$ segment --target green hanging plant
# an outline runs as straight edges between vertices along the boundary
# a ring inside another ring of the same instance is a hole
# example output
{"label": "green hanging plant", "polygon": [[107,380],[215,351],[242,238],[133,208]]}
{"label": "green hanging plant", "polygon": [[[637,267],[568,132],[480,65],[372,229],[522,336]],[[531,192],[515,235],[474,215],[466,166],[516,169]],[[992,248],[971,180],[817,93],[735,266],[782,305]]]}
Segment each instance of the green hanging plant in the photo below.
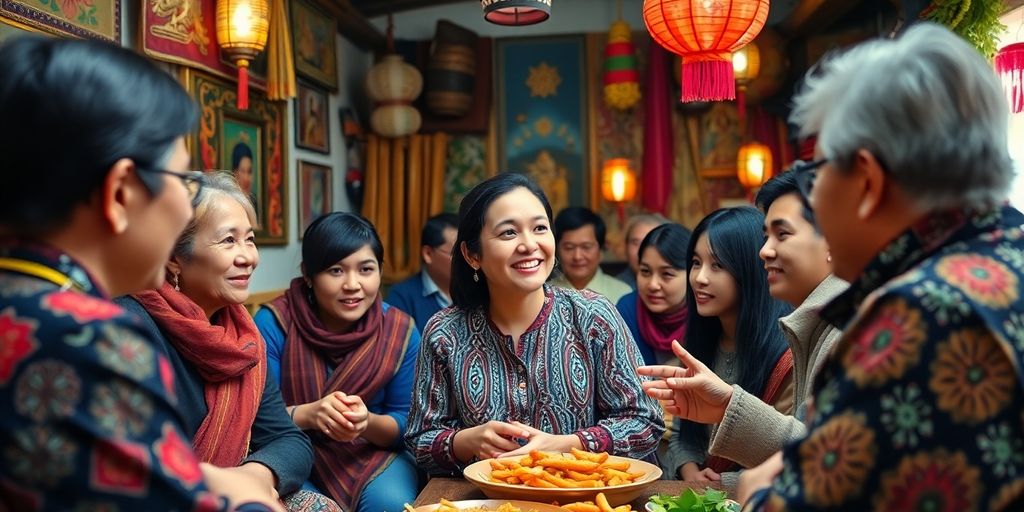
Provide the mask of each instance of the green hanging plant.
{"label": "green hanging plant", "polygon": [[947,26],[974,46],[987,58],[991,59],[997,51],[997,40],[999,35],[1006,27],[998,19],[1006,9],[1003,0],[933,0],[930,4],[921,14],[921,18]]}

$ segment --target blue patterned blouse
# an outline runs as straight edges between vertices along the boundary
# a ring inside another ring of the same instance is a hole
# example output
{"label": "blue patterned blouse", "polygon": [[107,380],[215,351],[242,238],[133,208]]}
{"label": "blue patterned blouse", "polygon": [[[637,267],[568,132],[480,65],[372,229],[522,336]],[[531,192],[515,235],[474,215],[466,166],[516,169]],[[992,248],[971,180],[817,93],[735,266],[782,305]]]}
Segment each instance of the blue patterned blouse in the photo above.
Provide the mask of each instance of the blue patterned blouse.
{"label": "blue patterned blouse", "polygon": [[771,488],[752,497],[748,510],[844,510],[911,511],[1024,510],[1024,287],[1024,215],[1011,207],[982,212],[953,211],[933,214],[895,239],[869,263],[861,277],[822,311],[823,317],[846,330],[815,383],[814,398],[808,412],[812,425],[806,438],[784,449],[784,469]]}
{"label": "blue patterned blouse", "polygon": [[586,449],[641,459],[653,454],[664,431],[663,416],[658,403],[644,394],[636,370],[642,361],[635,344],[617,311],[604,297],[592,292],[545,287],[546,298],[540,314],[521,337],[518,347],[491,322],[483,310],[466,311],[450,306],[434,316],[426,328],[419,356],[406,439],[420,466],[431,472],[445,472],[462,469],[452,450],[452,438],[458,430],[483,424],[491,420],[518,421],[552,434],[577,434]]}

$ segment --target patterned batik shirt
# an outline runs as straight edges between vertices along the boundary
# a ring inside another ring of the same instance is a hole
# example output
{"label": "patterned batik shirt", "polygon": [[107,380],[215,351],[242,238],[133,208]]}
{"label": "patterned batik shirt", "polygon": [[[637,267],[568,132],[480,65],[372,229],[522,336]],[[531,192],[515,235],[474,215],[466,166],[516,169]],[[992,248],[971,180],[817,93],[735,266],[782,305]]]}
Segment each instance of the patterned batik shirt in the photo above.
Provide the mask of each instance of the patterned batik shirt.
{"label": "patterned batik shirt", "polygon": [[521,422],[550,434],[576,434],[586,449],[641,459],[653,454],[664,431],[663,415],[657,402],[644,394],[636,368],[643,363],[630,333],[614,307],[603,297],[589,290],[579,291],[545,286],[545,301],[540,313],[515,346],[511,337],[500,332],[482,309],[467,311],[452,306],[434,315],[426,329],[418,360],[406,440],[420,467],[432,472],[447,472],[463,468],[453,454],[452,439],[457,430],[481,425],[491,420]]}
{"label": "patterned batik shirt", "polygon": [[[68,256],[48,247],[20,245],[0,245],[0,301],[0,510],[108,510],[112,511],[215,510],[225,508],[226,502],[206,491],[202,473],[174,406],[172,368],[134,318],[108,300],[82,267]],[[62,287],[51,281],[67,281]],[[261,506],[247,510],[266,510]]]}
{"label": "patterned batik shirt", "polygon": [[1024,231],[1024,215],[1009,206],[984,212],[955,211],[933,214],[896,238],[869,263],[859,280],[824,309],[821,315],[837,326],[847,326],[815,386],[815,395],[808,411],[813,423],[806,438],[784,449],[784,468],[769,490],[756,493],[747,507],[758,510],[840,510],[911,511],[1024,510],[1024,401],[1022,365],[1024,361]]}

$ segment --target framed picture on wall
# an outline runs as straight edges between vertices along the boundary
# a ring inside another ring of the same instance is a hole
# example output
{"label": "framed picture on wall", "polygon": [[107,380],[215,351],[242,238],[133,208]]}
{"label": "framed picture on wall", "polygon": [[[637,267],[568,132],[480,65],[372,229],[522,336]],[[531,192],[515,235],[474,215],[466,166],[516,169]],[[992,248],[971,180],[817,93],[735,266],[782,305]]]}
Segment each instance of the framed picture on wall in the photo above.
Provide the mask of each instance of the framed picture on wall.
{"label": "framed picture on wall", "polygon": [[295,66],[297,73],[326,87],[333,92],[338,89],[335,38],[338,24],[335,20],[306,0],[291,0],[291,30],[293,38],[293,47]]}
{"label": "framed picture on wall", "polygon": [[332,167],[306,161],[298,160],[297,165],[299,177],[299,240],[308,226],[318,217],[332,211]]}
{"label": "framed picture on wall", "polygon": [[12,19],[49,33],[65,36],[100,39],[120,44],[121,28],[121,0],[56,1],[24,0],[1,0],[0,5],[0,16]]}
{"label": "framed picture on wall", "polygon": [[287,243],[287,168],[285,135],[286,123],[285,103],[268,101],[264,93],[250,89],[249,110],[241,111],[236,108],[236,86],[205,72],[185,68],[183,75],[186,86],[200,107],[200,123],[198,134],[190,143],[193,161],[204,169],[226,169],[231,171],[243,189],[252,197],[259,223],[256,233],[256,242],[268,245],[283,245]]}
{"label": "framed picture on wall", "polygon": [[327,114],[328,97],[326,92],[299,82],[297,86],[297,96],[295,100],[295,109],[297,122],[295,124],[296,129],[295,138],[297,147],[325,153],[330,153],[329,126]]}

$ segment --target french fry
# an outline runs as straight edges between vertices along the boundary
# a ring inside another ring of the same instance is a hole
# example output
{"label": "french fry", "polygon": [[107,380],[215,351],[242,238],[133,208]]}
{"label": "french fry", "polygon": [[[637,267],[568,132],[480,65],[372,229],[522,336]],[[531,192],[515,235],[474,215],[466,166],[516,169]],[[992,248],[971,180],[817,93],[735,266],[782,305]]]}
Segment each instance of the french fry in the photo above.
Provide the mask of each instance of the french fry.
{"label": "french fry", "polygon": [[591,452],[587,452],[573,447],[570,452],[579,460],[586,460],[594,462],[603,463],[608,459],[609,454],[606,452],[595,453]]}
{"label": "french fry", "polygon": [[597,505],[600,512],[614,512],[614,509],[610,506],[604,493],[599,493],[595,498],[595,504]]}
{"label": "french fry", "polygon": [[627,461],[611,461],[607,452],[593,453],[573,448],[569,454],[546,453],[535,450],[517,460],[491,460],[489,464],[491,468],[490,480],[494,482],[543,488],[600,488],[628,484],[644,476],[645,472],[630,472],[631,464]]}
{"label": "french fry", "polygon": [[577,502],[564,505],[560,508],[567,510],[571,512],[600,512],[600,509],[595,505],[591,503],[585,503]]}
{"label": "french fry", "polygon": [[537,461],[537,465],[547,468],[570,470],[580,472],[592,472],[600,467],[600,464],[595,462],[562,458],[556,458],[550,457]]}
{"label": "french fry", "polygon": [[618,462],[603,462],[601,465],[602,468],[606,468],[613,469],[620,471],[626,471],[629,469],[630,465],[628,461],[620,461]]}

